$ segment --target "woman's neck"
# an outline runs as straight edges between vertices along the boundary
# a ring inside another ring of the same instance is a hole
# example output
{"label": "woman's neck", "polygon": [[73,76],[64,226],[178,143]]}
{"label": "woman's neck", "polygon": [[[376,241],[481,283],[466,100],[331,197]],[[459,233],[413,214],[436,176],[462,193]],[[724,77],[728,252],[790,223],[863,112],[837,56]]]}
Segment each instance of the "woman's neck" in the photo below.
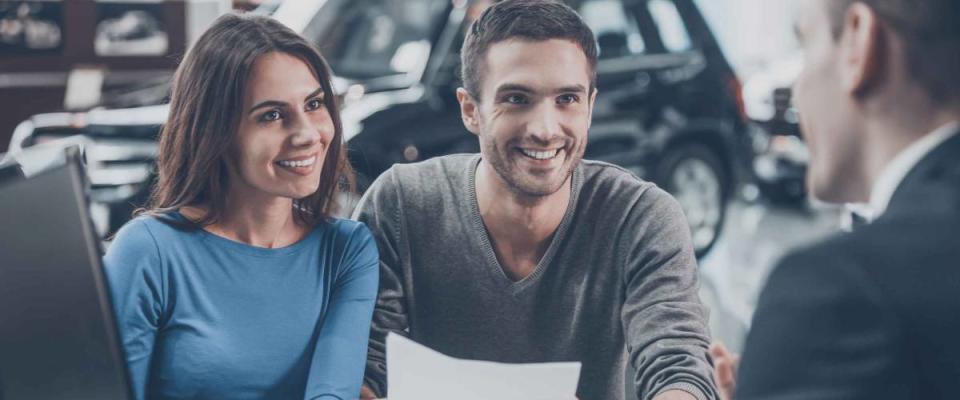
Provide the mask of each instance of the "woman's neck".
{"label": "woman's neck", "polygon": [[[293,214],[293,199],[278,197],[274,197],[270,199],[257,199],[228,196],[225,209],[221,213],[218,221],[203,228],[210,233],[253,246],[267,248],[278,248],[288,246],[300,240],[309,233],[309,228],[297,222]],[[194,206],[181,208],[181,213],[191,220],[200,220],[210,209],[205,206]]]}

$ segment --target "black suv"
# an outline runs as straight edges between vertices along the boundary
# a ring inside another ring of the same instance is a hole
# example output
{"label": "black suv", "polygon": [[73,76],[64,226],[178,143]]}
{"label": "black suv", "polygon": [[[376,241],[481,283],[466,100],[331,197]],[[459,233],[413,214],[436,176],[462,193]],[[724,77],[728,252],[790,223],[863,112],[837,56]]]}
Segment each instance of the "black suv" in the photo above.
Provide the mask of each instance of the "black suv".
{"label": "black suv", "polygon": [[[569,0],[593,29],[599,45],[598,94],[585,158],[612,162],[662,186],[678,199],[688,218],[697,255],[703,255],[714,243],[723,224],[725,207],[738,183],[751,176],[752,148],[743,117],[740,84],[692,0]],[[286,2],[273,15],[318,44],[337,76],[335,85],[342,98],[344,128],[351,161],[367,184],[395,163],[415,162],[439,155],[479,151],[478,139],[463,128],[455,95],[458,85],[459,53],[465,29],[490,1],[442,0],[328,0],[323,2]],[[164,110],[147,107],[149,119],[137,125],[128,118],[116,118],[128,125],[111,125],[110,118],[96,118],[98,124],[73,130],[103,140],[150,140],[143,129],[155,131]],[[44,123],[36,117],[16,135],[10,149],[29,145],[45,133],[69,131],[58,123]],[[116,151],[101,165],[105,168],[143,162],[144,150],[129,160]],[[111,228],[127,219],[130,199],[113,208]],[[143,91],[152,99],[163,88]],[[141,201],[147,185],[143,184],[136,199]],[[64,115],[61,119],[75,124],[77,118]],[[309,3],[308,10],[291,9]],[[114,118],[124,110],[109,110]]]}
{"label": "black suv", "polygon": [[[725,206],[737,183],[749,175],[752,153],[739,98],[740,84],[692,0],[569,0],[595,32],[599,47],[598,94],[585,157],[615,163],[661,185],[679,200],[688,218],[697,254],[703,255],[715,241],[723,223]],[[459,53],[465,29],[484,5],[432,0],[398,2],[387,0],[354,0],[328,4],[340,18],[315,36],[337,75],[353,83],[345,97],[345,118],[358,124],[348,128],[351,162],[364,177],[372,179],[395,163],[413,162],[444,154],[479,151],[478,140],[463,127],[454,93],[458,84]]]}

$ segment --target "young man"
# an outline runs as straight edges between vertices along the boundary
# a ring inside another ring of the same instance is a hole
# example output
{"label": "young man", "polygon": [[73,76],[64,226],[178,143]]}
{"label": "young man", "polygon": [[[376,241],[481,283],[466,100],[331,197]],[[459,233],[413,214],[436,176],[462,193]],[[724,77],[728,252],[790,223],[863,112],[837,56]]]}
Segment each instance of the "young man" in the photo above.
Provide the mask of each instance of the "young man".
{"label": "young man", "polygon": [[[852,233],[840,235],[786,257],[774,271],[761,297],[746,345],[736,396],[740,399],[943,399],[960,397],[960,235],[960,79],[960,0],[807,0],[797,26],[807,63],[794,88],[803,131],[812,153],[808,181],[814,195],[830,202],[870,202],[875,220]],[[733,389],[732,357],[717,346],[719,379],[728,392]]]}
{"label": "young man", "polygon": [[[613,165],[582,160],[595,97],[596,42],[591,31],[571,8],[555,1],[518,0],[500,2],[486,10],[469,30],[462,49],[464,87],[457,91],[465,126],[480,138],[481,154],[443,157],[417,164],[395,166],[377,180],[361,200],[356,216],[374,230],[381,253],[381,287],[371,335],[366,382],[379,396],[386,393],[384,338],[389,331],[406,333],[418,342],[455,357],[511,362],[582,361],[583,367],[577,395],[584,400],[655,399],[710,399],[716,397],[707,356],[708,341],[705,311],[697,296],[696,264],[685,220],[676,202],[662,190]],[[637,392],[625,397],[623,379],[627,361],[634,367]]]}

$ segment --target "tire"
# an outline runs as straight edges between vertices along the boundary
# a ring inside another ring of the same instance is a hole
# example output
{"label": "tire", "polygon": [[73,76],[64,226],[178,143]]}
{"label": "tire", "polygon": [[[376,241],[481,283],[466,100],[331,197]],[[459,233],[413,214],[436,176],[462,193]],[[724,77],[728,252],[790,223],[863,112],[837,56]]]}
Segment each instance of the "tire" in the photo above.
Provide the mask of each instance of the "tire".
{"label": "tire", "polygon": [[686,216],[694,249],[697,257],[701,258],[711,249],[722,231],[725,220],[725,212],[730,191],[730,181],[724,165],[714,151],[702,144],[684,144],[676,147],[669,148],[656,167],[656,183],[662,187],[678,201]]}

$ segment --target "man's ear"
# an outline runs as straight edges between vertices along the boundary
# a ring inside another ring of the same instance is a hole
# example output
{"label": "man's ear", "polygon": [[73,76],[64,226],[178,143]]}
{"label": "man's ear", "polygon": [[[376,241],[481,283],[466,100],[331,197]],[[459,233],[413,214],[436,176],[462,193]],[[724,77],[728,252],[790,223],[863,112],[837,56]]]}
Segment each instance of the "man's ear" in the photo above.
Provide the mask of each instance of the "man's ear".
{"label": "man's ear", "polygon": [[849,7],[844,18],[844,25],[840,40],[841,83],[848,93],[859,94],[869,90],[882,72],[887,42],[890,38],[885,38],[879,19],[875,11],[865,4],[856,2]]}
{"label": "man's ear", "polygon": [[460,105],[461,116],[464,124],[467,130],[476,135],[479,135],[479,114],[478,110],[479,106],[478,102],[462,87],[456,90],[457,99]]}

